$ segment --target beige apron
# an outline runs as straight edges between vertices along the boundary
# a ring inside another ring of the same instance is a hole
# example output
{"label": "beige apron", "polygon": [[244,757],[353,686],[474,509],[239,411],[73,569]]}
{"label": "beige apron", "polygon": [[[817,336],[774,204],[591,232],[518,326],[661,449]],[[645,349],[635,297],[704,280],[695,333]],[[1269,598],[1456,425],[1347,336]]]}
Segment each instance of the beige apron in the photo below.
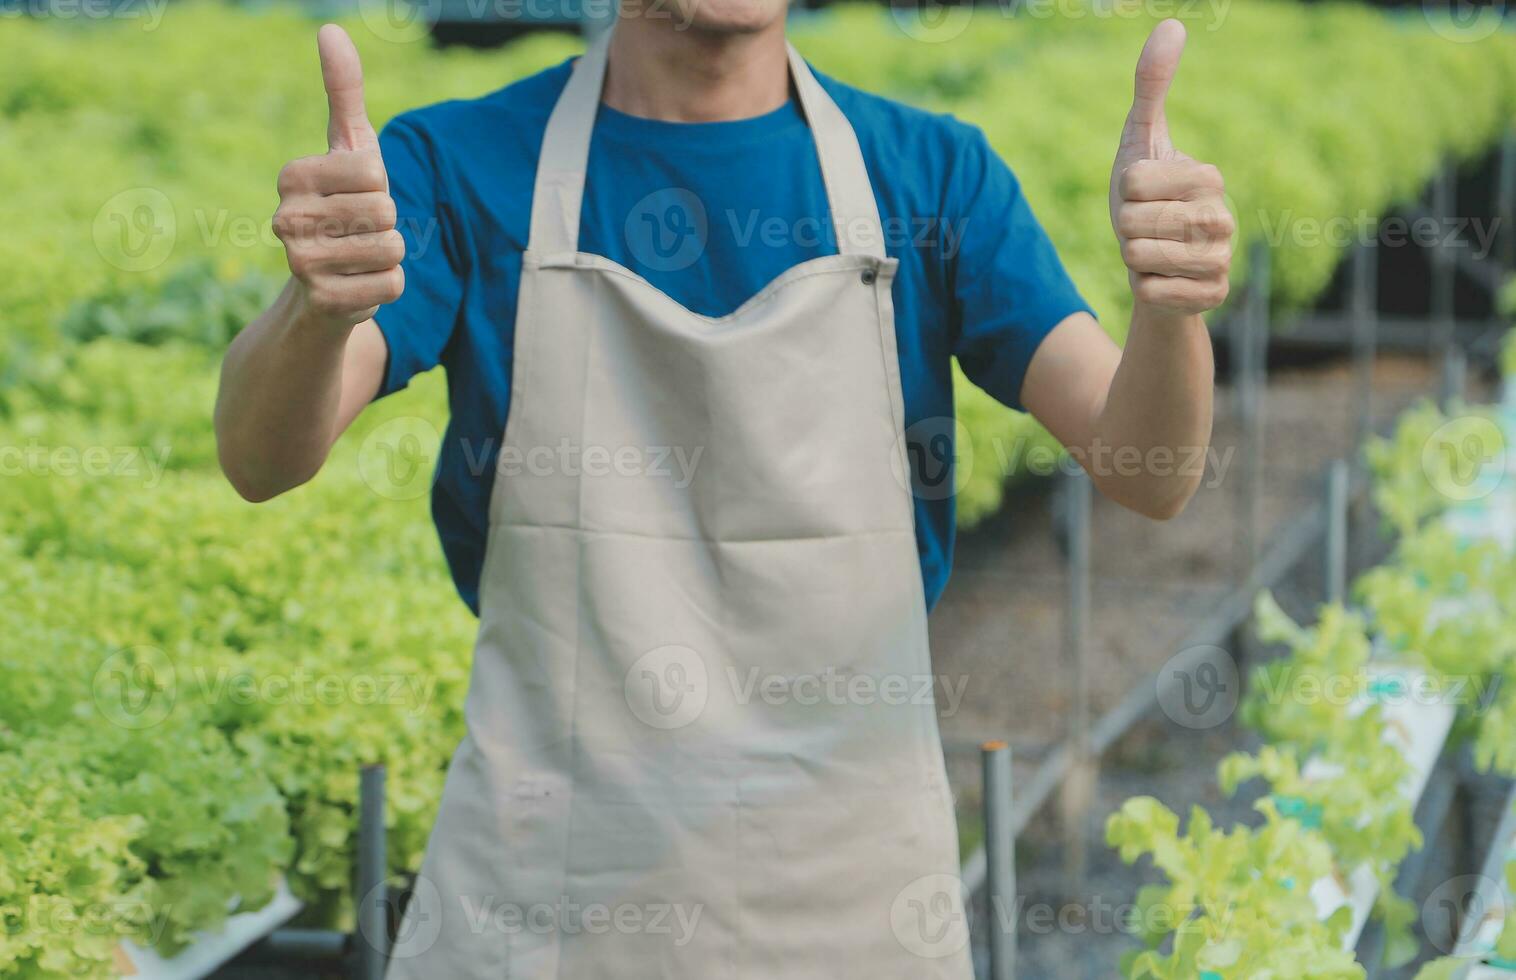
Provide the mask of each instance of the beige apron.
{"label": "beige apron", "polygon": [[514,381],[491,510],[466,732],[447,776],[441,809],[388,975],[391,980],[653,980],[875,980],[971,977],[952,808],[934,712],[924,603],[902,429],[903,407],[890,292],[898,262],[885,256],[875,201],[853,129],[791,48],[791,76],[815,140],[841,251],[794,266],[726,317],[696,315],[611,259],[576,251],[584,175],[609,43],[603,39],[580,58],[548,124],[536,181],[516,326]]}

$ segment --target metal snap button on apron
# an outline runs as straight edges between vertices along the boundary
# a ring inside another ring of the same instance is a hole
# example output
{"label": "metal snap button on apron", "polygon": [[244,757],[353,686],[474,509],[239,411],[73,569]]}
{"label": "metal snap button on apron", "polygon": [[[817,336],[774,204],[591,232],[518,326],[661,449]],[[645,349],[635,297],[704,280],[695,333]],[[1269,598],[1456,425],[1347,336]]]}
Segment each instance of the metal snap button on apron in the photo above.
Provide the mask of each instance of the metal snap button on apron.
{"label": "metal snap button on apron", "polygon": [[792,47],[787,56],[798,99],[812,132],[834,227],[862,232],[783,274],[726,317],[699,316],[611,259],[578,251],[588,147],[604,81],[607,38],[581,56],[548,121],[538,167],[516,319],[512,393],[501,449],[541,463],[495,479],[481,586],[481,618],[465,712],[468,733],[451,764],[421,872],[436,900],[407,906],[388,980],[585,980],[618,976],[670,980],[971,980],[955,825],[932,698],[925,606],[905,455],[902,393],[889,284],[899,265],[883,253],[878,209],[854,131]]}

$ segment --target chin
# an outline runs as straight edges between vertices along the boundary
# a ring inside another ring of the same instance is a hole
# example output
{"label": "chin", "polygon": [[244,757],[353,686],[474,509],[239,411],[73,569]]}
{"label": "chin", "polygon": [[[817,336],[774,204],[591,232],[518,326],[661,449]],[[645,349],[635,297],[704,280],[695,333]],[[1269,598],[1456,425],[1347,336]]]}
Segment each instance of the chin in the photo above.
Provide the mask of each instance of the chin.
{"label": "chin", "polygon": [[716,34],[730,34],[753,33],[767,29],[783,18],[787,7],[785,0],[676,0],[673,6],[677,11],[678,21],[685,29]]}

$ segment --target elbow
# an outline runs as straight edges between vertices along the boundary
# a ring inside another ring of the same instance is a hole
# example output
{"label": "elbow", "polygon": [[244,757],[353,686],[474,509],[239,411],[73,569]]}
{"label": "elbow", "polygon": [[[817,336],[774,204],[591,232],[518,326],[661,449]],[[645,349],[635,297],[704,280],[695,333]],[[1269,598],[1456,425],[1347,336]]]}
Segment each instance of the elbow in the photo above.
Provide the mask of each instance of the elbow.
{"label": "elbow", "polygon": [[1187,506],[1192,494],[1187,494],[1179,497],[1149,503],[1145,506],[1132,508],[1154,522],[1167,522],[1173,520],[1183,513]]}
{"label": "elbow", "polygon": [[1101,487],[1103,494],[1126,509],[1156,522],[1168,522],[1180,516],[1185,510],[1198,488],[1198,481],[1186,481],[1180,486],[1166,485],[1153,485],[1138,487],[1116,483]]}
{"label": "elbow", "polygon": [[222,459],[221,464],[222,472],[232,487],[243,500],[254,504],[266,502],[278,496],[289,488],[266,480],[260,480]]}
{"label": "elbow", "polygon": [[223,440],[218,440],[218,461],[222,472],[228,482],[243,500],[254,504],[266,502],[308,481],[309,475],[294,478],[269,472],[247,464],[245,455],[231,451]]}
{"label": "elbow", "polygon": [[282,493],[280,489],[269,486],[261,486],[244,478],[240,478],[234,473],[226,473],[229,483],[244,501],[255,504],[262,503],[272,499]]}
{"label": "elbow", "polygon": [[1198,482],[1187,481],[1184,485],[1167,493],[1157,493],[1148,495],[1145,499],[1128,504],[1131,509],[1156,522],[1168,522],[1180,516],[1185,510],[1198,488]]}

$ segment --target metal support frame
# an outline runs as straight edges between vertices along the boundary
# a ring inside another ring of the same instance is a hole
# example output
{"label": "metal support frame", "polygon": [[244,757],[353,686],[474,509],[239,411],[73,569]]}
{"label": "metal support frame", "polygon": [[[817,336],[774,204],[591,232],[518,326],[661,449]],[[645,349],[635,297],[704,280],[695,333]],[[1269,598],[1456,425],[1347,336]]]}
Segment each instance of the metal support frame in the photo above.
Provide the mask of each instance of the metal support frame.
{"label": "metal support frame", "polygon": [[1439,393],[1439,402],[1445,411],[1451,410],[1453,405],[1463,400],[1466,391],[1467,359],[1464,349],[1455,342],[1451,342],[1443,351],[1440,366]]}
{"label": "metal support frame", "polygon": [[1501,268],[1507,270],[1516,268],[1516,229],[1513,225],[1513,218],[1516,214],[1516,132],[1508,132],[1502,142],[1499,156],[1495,208],[1495,217],[1500,222],[1498,254]]}
{"label": "metal support frame", "polygon": [[1016,914],[1017,902],[1014,843],[1016,835],[1012,829],[1012,751],[1004,741],[991,741],[982,745],[984,833],[988,892],[987,897],[989,944],[989,980],[1013,980],[1016,974],[1017,928]]}
{"label": "metal support frame", "polygon": [[1473,951],[1483,917],[1488,910],[1500,907],[1504,900],[1501,889],[1508,857],[1503,848],[1516,834],[1516,783],[1512,783],[1505,800],[1501,818],[1491,839],[1478,877],[1476,890],[1469,897],[1459,929],[1455,955],[1467,955]]}
{"label": "metal support frame", "polygon": [[[1429,337],[1432,352],[1446,372],[1446,365],[1454,346],[1456,270],[1453,253],[1446,241],[1446,235],[1439,234],[1428,253],[1430,268],[1430,314],[1433,328]],[[1456,208],[1456,171],[1451,164],[1445,164],[1430,185],[1430,209],[1432,218],[1440,223],[1449,221]]]}
{"label": "metal support frame", "polygon": [[1069,894],[1077,894],[1082,886],[1088,863],[1088,818],[1095,777],[1095,759],[1089,745],[1090,710],[1089,705],[1089,654],[1088,627],[1091,605],[1091,530],[1093,491],[1091,478],[1081,469],[1068,475],[1065,482],[1068,553],[1066,609],[1064,623],[1064,646],[1071,673],[1071,709],[1068,736],[1074,755],[1071,777],[1064,782],[1062,800],[1062,820],[1064,832],[1064,870]]}
{"label": "metal support frame", "polygon": [[[1374,376],[1379,340],[1378,287],[1378,241],[1370,240],[1355,248],[1350,257],[1349,314],[1352,326],[1352,349],[1356,412],[1356,421],[1350,460],[1352,470],[1366,473],[1366,464],[1360,453],[1374,431]],[[1369,530],[1371,519],[1369,496],[1365,494],[1354,504],[1352,525],[1357,532],[1353,539],[1357,542],[1356,565],[1367,564],[1371,537]]]}
{"label": "metal support frame", "polygon": [[1257,563],[1261,537],[1263,406],[1269,324],[1270,252],[1266,244],[1258,241],[1249,250],[1250,279],[1242,320],[1243,328],[1235,346],[1236,405],[1239,418],[1239,457],[1244,471],[1239,484],[1239,506],[1238,581],[1244,581]]}
{"label": "metal support frame", "polygon": [[1324,557],[1325,600],[1329,603],[1341,603],[1345,600],[1348,545],[1348,507],[1351,473],[1347,460],[1337,459],[1330,464],[1327,475],[1325,512],[1326,518]]}
{"label": "metal support frame", "polygon": [[357,868],[358,918],[358,980],[382,980],[389,954],[389,939],[386,834],[384,819],[386,771],[384,765],[367,765],[360,771],[360,811]]}
{"label": "metal support frame", "polygon": [[[1238,417],[1238,465],[1234,551],[1234,578],[1239,588],[1250,591],[1261,554],[1263,515],[1264,389],[1267,382],[1267,356],[1270,325],[1271,253],[1266,242],[1257,241],[1249,249],[1249,282],[1242,312],[1240,333],[1232,335],[1234,364],[1235,401]],[[1224,640],[1239,666],[1249,662],[1253,645],[1245,615]]]}

